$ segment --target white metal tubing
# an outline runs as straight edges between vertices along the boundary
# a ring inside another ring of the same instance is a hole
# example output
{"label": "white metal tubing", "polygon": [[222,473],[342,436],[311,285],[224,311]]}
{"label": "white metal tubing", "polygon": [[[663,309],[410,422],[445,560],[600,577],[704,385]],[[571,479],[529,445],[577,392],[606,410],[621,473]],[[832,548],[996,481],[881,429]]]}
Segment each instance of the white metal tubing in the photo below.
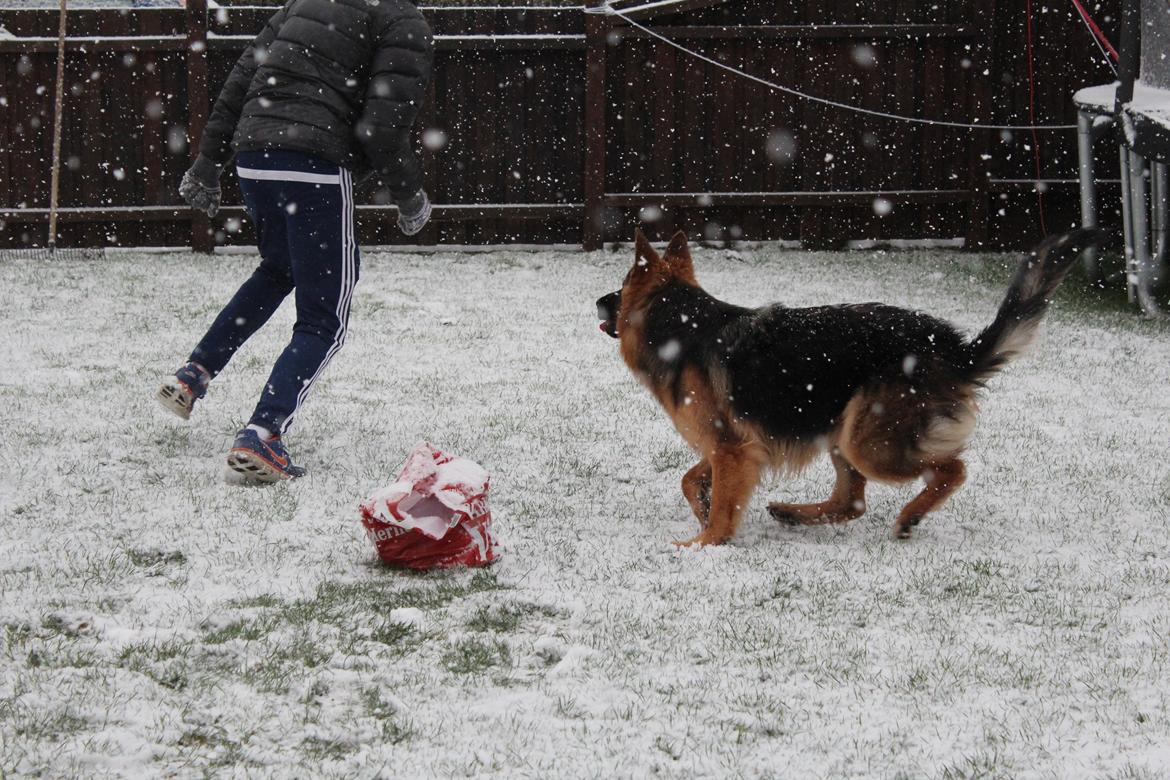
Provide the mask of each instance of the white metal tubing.
{"label": "white metal tubing", "polygon": [[[1083,109],[1079,109],[1077,117],[1081,213],[1083,227],[1094,227],[1098,225],[1097,202],[1093,164],[1093,116]],[[1084,253],[1083,258],[1084,268],[1089,279],[1096,281],[1100,279],[1100,272],[1097,255],[1095,248],[1089,248]]]}
{"label": "white metal tubing", "polygon": [[1134,217],[1134,207],[1130,171],[1129,150],[1122,144],[1119,148],[1122,203],[1122,213],[1125,273],[1128,299],[1131,303],[1135,301],[1136,294],[1134,282],[1135,276],[1133,272],[1134,258],[1133,232],[1132,225]]}
{"label": "white metal tubing", "polygon": [[1130,163],[1131,211],[1131,225],[1133,244],[1133,268],[1129,276],[1132,293],[1144,309],[1150,263],[1149,214],[1148,189],[1146,179],[1146,167],[1144,158],[1132,150],[1127,150]]}

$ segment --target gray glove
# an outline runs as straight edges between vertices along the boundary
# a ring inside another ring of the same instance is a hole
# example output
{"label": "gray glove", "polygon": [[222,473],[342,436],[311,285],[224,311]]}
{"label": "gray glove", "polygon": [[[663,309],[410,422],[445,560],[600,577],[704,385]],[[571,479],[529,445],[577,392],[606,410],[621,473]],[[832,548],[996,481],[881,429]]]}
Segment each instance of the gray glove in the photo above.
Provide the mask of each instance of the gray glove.
{"label": "gray glove", "polygon": [[220,208],[221,192],[219,180],[223,167],[200,154],[190,169],[184,174],[179,189],[180,196],[192,207],[201,211],[205,211],[208,217],[214,217]]}
{"label": "gray glove", "polygon": [[424,189],[420,191],[409,199],[398,204],[398,226],[405,235],[412,236],[420,232],[430,219],[432,212],[432,206]]}

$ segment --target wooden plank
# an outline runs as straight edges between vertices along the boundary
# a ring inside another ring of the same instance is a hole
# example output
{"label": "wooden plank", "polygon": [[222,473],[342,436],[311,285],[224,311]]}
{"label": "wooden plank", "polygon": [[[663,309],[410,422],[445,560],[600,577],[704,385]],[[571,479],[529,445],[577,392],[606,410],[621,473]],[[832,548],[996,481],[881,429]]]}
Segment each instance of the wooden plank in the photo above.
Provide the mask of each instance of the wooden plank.
{"label": "wooden plank", "polygon": [[[583,227],[583,247],[588,251],[600,249],[604,241],[604,198],[606,167],[606,78],[607,36],[610,26],[608,18],[600,15],[589,15],[586,20],[586,89],[584,127],[585,160],[584,179],[585,220]],[[587,0],[587,7],[601,7],[604,0]]]}
{"label": "wooden plank", "polygon": [[[435,73],[437,95],[442,95],[443,109],[437,123],[448,135],[448,147],[443,151],[445,164],[440,170],[443,176],[443,191],[446,197],[439,202],[465,202],[470,199],[467,169],[477,164],[472,157],[473,148],[464,111],[472,102],[471,78],[467,71],[467,57],[454,53],[444,53],[438,58]],[[468,243],[466,225],[458,224],[444,228],[441,235],[447,240],[459,243]]]}
{"label": "wooden plank", "polygon": [[[652,30],[672,40],[730,39],[745,40],[847,39],[854,40],[959,38],[964,39],[977,38],[980,33],[978,27],[966,25],[936,24],[928,25],[900,24],[835,25],[814,24],[810,25],[723,25],[701,26],[654,26]],[[639,29],[626,26],[618,26],[623,38],[649,38],[653,36]],[[621,25],[620,17],[615,24]]]}
{"label": "wooden plank", "polygon": [[[499,125],[501,112],[512,108],[502,105],[498,99],[485,101],[473,112],[469,111],[473,128],[472,135],[475,152],[473,164],[466,173],[472,184],[473,199],[497,201],[505,186],[506,167],[505,160],[510,158],[512,149],[502,150],[499,145]],[[471,69],[470,75],[475,95],[496,95],[499,90],[496,68],[477,67]],[[477,241],[493,244],[496,240],[496,225],[482,224],[473,229]]]}
{"label": "wooden plank", "polygon": [[672,207],[700,207],[725,206],[752,207],[787,206],[816,206],[871,205],[875,198],[884,198],[896,203],[913,204],[933,204],[963,202],[970,200],[970,192],[965,189],[941,190],[835,192],[827,191],[763,192],[753,193],[731,192],[701,193],[613,193],[605,195],[605,204],[616,207],[639,207],[649,205]]}
{"label": "wooden plank", "polygon": [[[190,210],[185,208],[156,206],[152,207],[140,206],[125,206],[123,207],[75,207],[58,209],[58,219],[63,222],[121,222],[186,221],[190,218]],[[30,222],[43,222],[48,220],[49,210],[45,208],[0,208],[0,219],[19,223]]]}
{"label": "wooden plank", "polygon": [[[143,53],[136,71],[137,95],[136,108],[142,121],[141,156],[142,162],[141,171],[146,205],[163,205],[163,149],[165,142],[163,125],[161,120],[166,108],[163,99],[159,56],[153,51]],[[144,33],[150,34],[156,17],[146,17]]]}
{"label": "wooden plank", "polygon": [[[975,131],[970,145],[968,187],[971,192],[971,201],[968,209],[965,248],[969,250],[980,250],[985,248],[988,240],[990,203],[987,183],[990,173],[992,135],[990,131]],[[991,99],[991,88],[987,77],[982,76],[984,70],[990,70],[995,60],[995,42],[994,25],[989,25],[973,47],[969,71],[974,74],[970,91],[969,116],[979,122],[989,124],[994,123]],[[994,19],[996,14],[996,0],[975,0],[973,11],[976,18]]]}
{"label": "wooden plank", "polygon": [[649,122],[651,134],[650,147],[650,175],[646,184],[651,188],[661,191],[667,191],[679,188],[674,176],[679,161],[676,155],[676,141],[679,129],[675,114],[675,96],[677,88],[675,82],[676,50],[666,46],[656,46],[651,49],[650,72],[644,77],[657,87],[650,94],[649,115],[644,119]]}
{"label": "wooden plank", "polygon": [[[578,34],[560,34],[556,35],[538,34],[467,34],[465,35],[434,35],[434,43],[436,51],[475,51],[479,50],[502,51],[540,51],[553,50],[570,51],[581,50],[586,47],[586,36]],[[241,51],[255,37],[251,35],[214,36],[208,40],[208,45],[214,50]]]}
{"label": "wooden plank", "polygon": [[[145,18],[152,17],[159,19],[162,31],[173,34],[181,32],[183,12],[177,9],[120,9],[107,8],[77,9],[71,8],[68,12],[68,30],[74,35],[97,36],[126,34],[127,31],[140,29]],[[14,35],[21,37],[43,35],[57,27],[58,10],[54,9],[4,9],[2,19],[5,28]]]}
{"label": "wooden plank", "polygon": [[[67,112],[76,112],[84,118],[82,124],[85,142],[83,146],[76,147],[75,153],[79,159],[78,172],[81,186],[72,188],[80,195],[80,204],[101,203],[104,192],[104,179],[98,167],[98,159],[112,159],[107,153],[111,137],[115,135],[106,125],[101,103],[102,79],[102,58],[99,53],[91,52],[83,58],[83,96],[81,101],[75,101],[66,107]],[[85,154],[86,151],[97,152],[97,160],[93,155]],[[91,78],[95,74],[99,75],[97,79]]]}
{"label": "wooden plank", "polygon": [[[583,211],[583,204],[485,204],[451,204],[434,206],[433,219],[441,221],[510,220],[543,220],[561,218],[570,219],[579,217]],[[170,221],[183,222],[192,221],[194,211],[185,207],[159,206],[135,207],[84,207],[59,209],[58,216],[62,222],[80,222],[125,223]],[[49,212],[48,208],[0,208],[0,219],[18,223],[34,223],[47,221]],[[358,205],[355,210],[362,215],[394,216],[398,213],[395,205]],[[225,206],[221,212],[224,217],[245,217],[247,211],[241,206]]]}
{"label": "wooden plank", "polygon": [[[182,36],[164,36],[150,37],[128,36],[111,36],[109,37],[71,37],[66,39],[66,52],[75,52],[134,51],[138,52],[161,51],[183,51],[186,46],[186,39]],[[16,54],[34,52],[57,52],[57,42],[55,38],[47,37],[0,39],[0,54]]]}
{"label": "wooden plank", "polygon": [[[208,17],[207,0],[187,0],[187,125],[188,159],[193,163],[198,155],[198,147],[206,126],[210,111],[210,94],[207,37],[209,21]],[[210,219],[200,212],[192,212],[190,244],[195,251],[208,253],[212,251],[214,243]]]}
{"label": "wooden plank", "polygon": [[[423,167],[423,187],[433,201],[436,196],[436,153],[442,153],[438,150],[432,151],[424,145],[421,155]],[[436,87],[434,75],[427,84],[425,99],[420,111],[421,115],[433,115],[436,98]],[[438,243],[439,234],[437,223],[429,222],[418,235],[418,243],[427,244],[433,244]]]}

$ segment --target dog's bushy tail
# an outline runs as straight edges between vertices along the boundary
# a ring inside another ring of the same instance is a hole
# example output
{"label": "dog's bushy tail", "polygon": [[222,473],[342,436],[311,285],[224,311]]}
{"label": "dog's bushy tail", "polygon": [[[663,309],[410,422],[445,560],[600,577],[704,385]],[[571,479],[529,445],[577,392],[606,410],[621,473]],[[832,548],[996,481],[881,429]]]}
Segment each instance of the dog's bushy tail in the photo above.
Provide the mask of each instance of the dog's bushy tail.
{"label": "dog's bushy tail", "polygon": [[1102,244],[1108,234],[1096,228],[1087,228],[1048,237],[1024,258],[1015,274],[994,321],[968,345],[971,377],[974,381],[983,382],[1012,360],[1025,352],[1034,340],[1041,320],[1053,293],[1065,278],[1084,249]]}

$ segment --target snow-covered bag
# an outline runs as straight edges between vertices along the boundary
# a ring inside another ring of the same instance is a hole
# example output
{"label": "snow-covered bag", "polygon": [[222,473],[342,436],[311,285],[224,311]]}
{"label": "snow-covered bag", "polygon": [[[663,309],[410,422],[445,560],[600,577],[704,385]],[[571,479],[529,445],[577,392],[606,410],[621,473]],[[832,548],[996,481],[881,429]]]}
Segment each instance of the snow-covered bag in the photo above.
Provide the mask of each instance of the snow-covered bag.
{"label": "snow-covered bag", "polygon": [[422,441],[410,453],[395,483],[377,491],[360,505],[362,522],[381,559],[388,564],[415,569],[445,568],[458,565],[475,566],[487,565],[497,557],[495,540],[491,531],[491,515],[488,502],[489,474],[481,466],[467,459],[450,455]]}

